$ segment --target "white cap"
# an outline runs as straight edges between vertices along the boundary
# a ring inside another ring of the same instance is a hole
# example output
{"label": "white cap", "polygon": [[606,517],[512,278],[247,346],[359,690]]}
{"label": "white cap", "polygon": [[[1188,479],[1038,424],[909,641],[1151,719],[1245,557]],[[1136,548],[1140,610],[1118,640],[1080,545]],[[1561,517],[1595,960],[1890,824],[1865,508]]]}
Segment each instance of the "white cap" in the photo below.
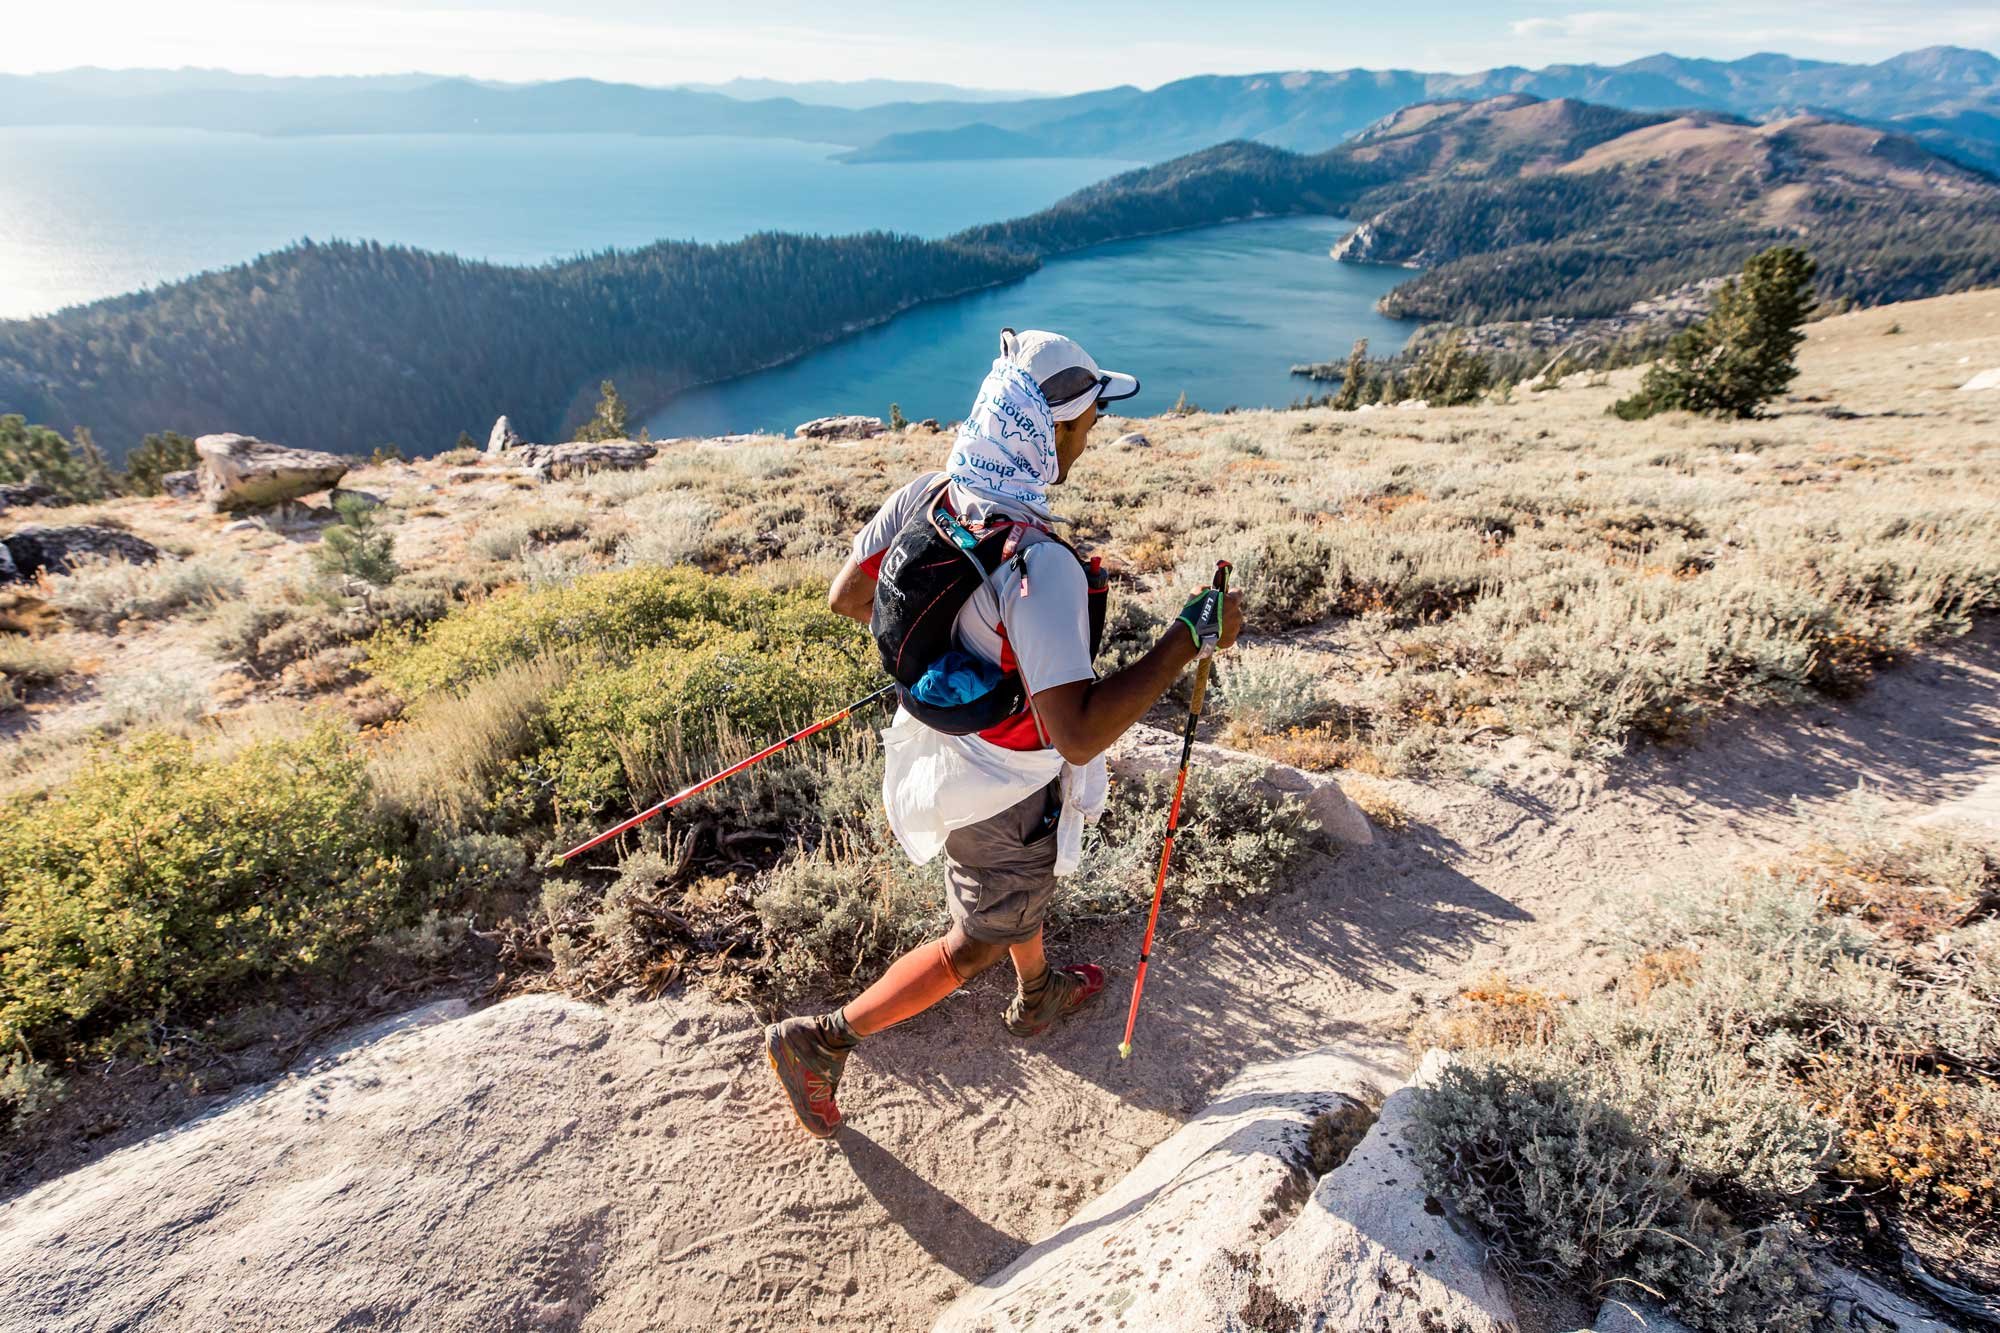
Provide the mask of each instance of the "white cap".
{"label": "white cap", "polygon": [[1057,422],[1076,419],[1094,403],[1117,401],[1135,396],[1141,387],[1137,378],[1123,373],[1102,371],[1092,357],[1074,340],[1052,332],[1032,330],[1017,333],[1011,329],[1001,330],[1001,356],[1027,373],[1042,389]]}

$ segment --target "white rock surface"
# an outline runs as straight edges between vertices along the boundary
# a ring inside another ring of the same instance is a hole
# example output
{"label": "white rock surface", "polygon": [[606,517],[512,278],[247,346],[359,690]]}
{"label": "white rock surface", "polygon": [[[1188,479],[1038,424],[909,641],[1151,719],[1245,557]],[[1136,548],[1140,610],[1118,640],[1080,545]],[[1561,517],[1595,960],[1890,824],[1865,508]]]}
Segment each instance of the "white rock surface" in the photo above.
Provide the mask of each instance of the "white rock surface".
{"label": "white rock surface", "polygon": [[577,441],[556,445],[528,445],[508,452],[507,461],[518,465],[533,475],[558,479],[584,472],[634,469],[644,467],[658,452],[653,445],[624,440],[609,441]]}
{"label": "white rock surface", "polygon": [[886,428],[882,418],[856,415],[820,417],[795,427],[795,435],[799,438],[825,440],[860,440],[883,434]]}
{"label": "white rock surface", "polygon": [[1011,1264],[986,1278],[947,1309],[936,1326],[939,1333],[992,1333],[1080,1328],[1163,1330],[1241,1328],[1244,1303],[1291,1293],[1248,1294],[1244,1271],[1255,1273],[1258,1252],[1298,1214],[1310,1184],[1308,1142],[1315,1119],[1396,1080],[1401,1053],[1392,1047],[1327,1047],[1293,1059],[1250,1067],[1226,1085],[1207,1108],[1147,1155],[1126,1177]]}
{"label": "white rock surface", "polygon": [[1960,387],[1962,391],[1979,391],[2000,390],[2000,367],[1996,367],[1978,373]]}
{"label": "white rock surface", "polygon": [[[1328,775],[1311,773],[1260,756],[1198,741],[1192,760],[1198,770],[1234,763],[1253,763],[1263,767],[1261,783],[1269,796],[1296,795],[1319,820],[1329,838],[1347,845],[1369,845],[1375,836],[1366,817],[1343,792],[1336,779]],[[1107,754],[1107,764],[1114,775],[1127,778],[1147,773],[1171,773],[1178,767],[1181,741],[1175,733],[1140,723],[1118,740]],[[1190,783],[1200,780],[1191,774]]]}
{"label": "white rock surface", "polygon": [[496,456],[523,444],[522,438],[514,431],[507,416],[502,414],[496,420],[489,434],[489,438],[484,452],[489,457]]}
{"label": "white rock surface", "polygon": [[[1261,1252],[1262,1281],[1299,1315],[1295,1327],[1314,1329],[1367,1329],[1390,1333],[1515,1333],[1515,1315],[1500,1278],[1485,1267],[1485,1243],[1444,1205],[1428,1195],[1408,1144],[1417,1093],[1414,1085],[1395,1092],[1386,1101],[1375,1124],[1342,1167],[1323,1176],[1297,1220]],[[1420,1082],[1437,1067],[1439,1053],[1434,1051],[1417,1077]]]}
{"label": "white rock surface", "polygon": [[1151,442],[1143,432],[1129,432],[1118,437],[1114,442],[1115,446],[1142,448],[1149,447]]}
{"label": "white rock surface", "polygon": [[284,447],[241,434],[212,434],[199,437],[194,444],[201,461],[198,469],[201,494],[218,512],[263,509],[335,486],[349,469],[346,461],[328,453]]}

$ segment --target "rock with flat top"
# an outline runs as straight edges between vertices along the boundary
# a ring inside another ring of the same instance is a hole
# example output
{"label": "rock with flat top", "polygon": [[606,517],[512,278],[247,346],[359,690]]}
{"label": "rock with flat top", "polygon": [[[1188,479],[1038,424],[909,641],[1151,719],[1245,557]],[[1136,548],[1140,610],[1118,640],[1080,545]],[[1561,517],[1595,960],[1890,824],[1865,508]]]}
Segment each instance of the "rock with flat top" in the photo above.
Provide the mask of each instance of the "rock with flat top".
{"label": "rock with flat top", "polygon": [[86,525],[58,526],[34,525],[17,530],[0,541],[7,548],[15,579],[27,579],[45,571],[51,574],[68,573],[79,559],[97,558],[120,559],[134,563],[152,563],[160,557],[159,548],[141,538],[118,529]]}
{"label": "rock with flat top", "polygon": [[347,472],[349,463],[335,455],[274,444],[241,434],[210,434],[196,439],[201,494],[217,511],[232,512],[262,510],[335,486]]}
{"label": "rock with flat top", "polygon": [[624,440],[607,441],[576,441],[558,445],[531,445],[508,451],[507,461],[538,477],[556,479],[587,472],[637,469],[645,466],[658,452],[653,445]]}
{"label": "rock with flat top", "polygon": [[1312,1192],[1312,1126],[1328,1113],[1358,1114],[1395,1080],[1402,1053],[1393,1047],[1355,1044],[1323,1048],[1295,1058],[1253,1066],[1225,1085],[1210,1105],[1149,1153],[1125,1178],[1001,1271],[987,1277],[943,1312],[937,1333],[1009,1333],[1025,1329],[1192,1330],[1314,1327],[1271,1320],[1298,1303],[1298,1293],[1273,1288],[1261,1278],[1260,1256],[1276,1233],[1293,1226]]}
{"label": "rock with flat top", "polygon": [[[1297,796],[1320,823],[1327,836],[1338,843],[1365,846],[1373,842],[1373,831],[1365,815],[1345,795],[1334,777],[1312,773],[1263,757],[1217,745],[1198,743],[1195,747],[1195,763],[1202,768],[1226,764],[1249,763],[1261,766],[1260,785],[1268,797]],[[1107,764],[1114,775],[1125,778],[1151,773],[1169,774],[1179,767],[1181,740],[1177,735],[1142,723],[1130,729],[1107,753]]]}
{"label": "rock with flat top", "polygon": [[524,442],[512,427],[508,417],[503,414],[497,418],[491,431],[484,453],[490,457],[497,456],[511,449],[520,447]]}
{"label": "rock with flat top", "polygon": [[885,432],[886,426],[880,417],[854,415],[844,415],[819,418],[798,425],[794,432],[798,438],[818,440],[859,440],[871,438]]}

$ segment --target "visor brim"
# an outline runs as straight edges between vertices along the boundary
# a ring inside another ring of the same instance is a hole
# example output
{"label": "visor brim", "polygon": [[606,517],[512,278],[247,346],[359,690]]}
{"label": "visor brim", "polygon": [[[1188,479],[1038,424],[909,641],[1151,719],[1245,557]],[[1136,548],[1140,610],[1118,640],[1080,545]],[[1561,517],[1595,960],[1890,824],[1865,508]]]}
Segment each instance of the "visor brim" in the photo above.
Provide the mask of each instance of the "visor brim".
{"label": "visor brim", "polygon": [[1099,393],[1096,400],[1099,404],[1120,401],[1136,396],[1140,391],[1140,382],[1136,377],[1118,372],[1102,372],[1108,377],[1108,381]]}

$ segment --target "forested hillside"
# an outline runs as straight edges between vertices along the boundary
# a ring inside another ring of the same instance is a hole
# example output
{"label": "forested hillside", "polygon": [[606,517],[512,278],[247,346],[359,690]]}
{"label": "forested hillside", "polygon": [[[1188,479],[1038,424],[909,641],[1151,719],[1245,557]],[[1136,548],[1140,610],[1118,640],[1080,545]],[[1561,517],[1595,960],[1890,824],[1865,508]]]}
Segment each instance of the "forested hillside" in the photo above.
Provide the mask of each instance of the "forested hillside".
{"label": "forested hillside", "polygon": [[583,419],[602,379],[612,376],[635,403],[653,406],[681,388],[781,361],[911,305],[1021,275],[1036,261],[1016,251],[874,233],[831,240],[765,233],[728,245],[669,243],[533,268],[505,267],[376,243],[301,244],[239,267],[34,320],[0,322],[0,408],[67,431],[84,425],[116,460],[152,431],[239,431],[342,453],[394,442],[408,452],[436,452],[466,429],[481,437],[501,410],[531,439],[554,439]]}

